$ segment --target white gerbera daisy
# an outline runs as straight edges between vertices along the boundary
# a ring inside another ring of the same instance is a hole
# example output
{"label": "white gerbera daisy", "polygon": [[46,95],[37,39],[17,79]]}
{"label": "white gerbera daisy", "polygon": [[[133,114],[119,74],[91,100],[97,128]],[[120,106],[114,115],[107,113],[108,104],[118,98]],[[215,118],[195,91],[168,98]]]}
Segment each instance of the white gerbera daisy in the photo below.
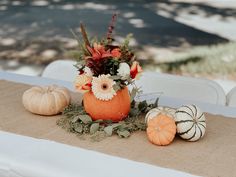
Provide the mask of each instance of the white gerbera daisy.
{"label": "white gerbera daisy", "polygon": [[130,66],[126,63],[120,63],[119,65],[119,69],[116,71],[118,71],[118,75],[122,77],[122,79],[125,79],[123,80],[127,79],[127,78],[130,74]]}
{"label": "white gerbera daisy", "polygon": [[114,91],[113,86],[115,83],[112,79],[108,78],[110,77],[109,73],[108,75],[104,75],[104,74],[97,77],[93,77],[92,84],[92,91],[96,98],[100,100],[107,101],[112,99],[116,94],[115,89]]}

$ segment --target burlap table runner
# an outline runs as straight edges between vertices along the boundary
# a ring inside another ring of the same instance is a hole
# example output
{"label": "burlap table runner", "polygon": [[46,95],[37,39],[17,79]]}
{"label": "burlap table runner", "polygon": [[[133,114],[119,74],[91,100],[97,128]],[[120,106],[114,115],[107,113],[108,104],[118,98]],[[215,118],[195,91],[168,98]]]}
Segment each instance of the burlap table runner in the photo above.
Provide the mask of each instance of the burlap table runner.
{"label": "burlap table runner", "polygon": [[[148,142],[145,132],[137,132],[127,139],[121,139],[116,136],[109,137],[100,142],[92,142],[88,140],[81,140],[73,134],[68,133],[56,125],[56,121],[60,118],[61,115],[48,117],[34,115],[25,110],[22,104],[21,99],[23,92],[32,86],[0,80],[0,129],[6,131],[42,139],[46,139],[56,141],[62,143],[97,151],[108,154],[125,158],[132,160],[151,164],[163,167],[171,168],[197,175],[214,177],[218,176],[227,177],[236,177],[236,119],[207,114],[207,132],[205,137],[201,140],[197,142],[186,142],[176,137],[174,141],[171,145],[165,147],[155,146]],[[77,95],[81,100],[81,95]]]}

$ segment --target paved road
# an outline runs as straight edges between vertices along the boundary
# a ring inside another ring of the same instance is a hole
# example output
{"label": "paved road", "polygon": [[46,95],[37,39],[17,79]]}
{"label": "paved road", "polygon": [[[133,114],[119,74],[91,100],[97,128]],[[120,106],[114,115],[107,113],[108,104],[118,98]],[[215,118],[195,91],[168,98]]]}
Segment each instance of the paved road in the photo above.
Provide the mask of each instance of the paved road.
{"label": "paved road", "polygon": [[[223,0],[225,1],[219,0],[171,0],[172,4],[172,8],[167,8],[167,6],[162,6],[163,9],[157,14],[163,14],[163,16],[168,16],[168,14],[174,13],[174,11],[178,11],[178,15],[174,19],[178,22],[194,27],[197,29],[221,36],[230,40],[236,41],[236,0]],[[178,5],[176,6],[181,8],[176,9],[175,4],[182,4],[182,8]],[[163,11],[167,12],[169,13],[163,13]],[[188,4],[191,3],[191,6]]]}
{"label": "paved road", "polygon": [[57,36],[66,37],[72,37],[69,30],[71,28],[78,32],[79,21],[84,21],[91,35],[103,35],[106,31],[112,12],[117,11],[120,15],[117,23],[116,30],[117,38],[122,37],[131,32],[134,33],[135,38],[138,45],[153,45],[165,47],[178,46],[185,43],[195,45],[212,44],[227,41],[226,38],[203,31],[182,23],[178,19],[190,15],[189,21],[193,18],[193,14],[201,16],[204,14],[206,19],[216,15],[223,19],[235,17],[235,9],[218,9],[202,3],[196,4],[177,2],[168,2],[170,1],[157,2],[153,0],[145,1],[135,0],[126,2],[112,1],[102,1],[103,3],[96,1],[90,2],[86,1],[64,0],[19,1],[1,0],[0,26],[0,38],[9,37],[25,40],[39,37],[53,37]]}
{"label": "paved road", "polygon": [[[72,36],[69,30],[70,28],[78,33],[80,20],[84,22],[91,37],[95,35],[102,37],[105,35],[109,21],[113,12],[117,12],[119,16],[116,26],[115,37],[120,42],[126,34],[133,32],[135,39],[131,42],[139,50],[144,52],[143,57],[151,55],[155,59],[158,49],[164,48],[164,54],[167,49],[177,49],[188,48],[192,46],[222,43],[236,39],[235,21],[236,13],[235,6],[226,6],[221,3],[212,3],[212,0],[190,2],[190,0],[185,1],[181,0],[171,0],[161,1],[151,0],[143,1],[139,0],[119,1],[107,1],[63,0],[39,0],[35,1],[27,0],[23,1],[15,0],[0,0],[0,60],[5,64],[1,64],[2,69],[11,69],[11,66],[2,60],[18,59],[18,60],[29,63],[33,63],[41,58],[45,60],[45,64],[56,58],[65,57],[62,53],[65,53],[61,43],[71,46],[72,49],[76,44],[71,41]],[[225,0],[227,5],[229,0]],[[234,0],[231,4],[236,2]]]}

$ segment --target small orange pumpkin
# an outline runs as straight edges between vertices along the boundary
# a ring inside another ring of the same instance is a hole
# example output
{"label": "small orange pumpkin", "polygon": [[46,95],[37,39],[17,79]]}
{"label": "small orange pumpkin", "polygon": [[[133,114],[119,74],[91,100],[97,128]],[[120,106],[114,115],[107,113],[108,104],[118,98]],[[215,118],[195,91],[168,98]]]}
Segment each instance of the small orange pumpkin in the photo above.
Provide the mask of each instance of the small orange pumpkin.
{"label": "small orange pumpkin", "polygon": [[111,120],[115,122],[117,122],[127,117],[129,113],[130,109],[130,97],[129,92],[127,87],[124,88],[124,89],[117,91],[117,93],[111,100],[105,101],[97,99],[91,91],[84,94],[83,101],[85,111],[91,116],[93,120],[100,120],[98,119],[107,120]]}
{"label": "small orange pumpkin", "polygon": [[157,145],[166,145],[170,144],[173,140],[175,136],[176,132],[176,126],[175,122],[172,118],[168,116],[163,114],[159,114],[154,118],[148,121],[147,134],[149,141]]}

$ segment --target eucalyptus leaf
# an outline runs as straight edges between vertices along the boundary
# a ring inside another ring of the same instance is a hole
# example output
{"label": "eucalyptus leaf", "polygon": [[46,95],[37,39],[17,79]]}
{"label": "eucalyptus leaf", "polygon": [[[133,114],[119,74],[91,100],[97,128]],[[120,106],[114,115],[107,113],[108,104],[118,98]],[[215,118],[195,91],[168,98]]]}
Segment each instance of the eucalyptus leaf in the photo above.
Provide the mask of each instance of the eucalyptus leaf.
{"label": "eucalyptus leaf", "polygon": [[96,120],[93,122],[100,123],[104,121],[101,119],[97,119],[99,120]]}
{"label": "eucalyptus leaf", "polygon": [[80,116],[76,116],[70,121],[73,123],[77,122],[80,118],[78,117]]}
{"label": "eucalyptus leaf", "polygon": [[119,126],[118,129],[121,130],[125,130],[129,128],[129,124],[124,122],[124,123]]}
{"label": "eucalyptus leaf", "polygon": [[81,124],[76,124],[76,127],[75,125],[74,130],[78,133],[82,133],[83,132],[83,128]]}
{"label": "eucalyptus leaf", "polygon": [[121,78],[122,77],[118,75],[115,75],[108,77],[113,80],[120,80]]}
{"label": "eucalyptus leaf", "polygon": [[114,86],[113,84],[113,88],[116,92],[121,89],[121,88],[119,84],[115,84]]}
{"label": "eucalyptus leaf", "polygon": [[130,132],[126,130],[122,131],[117,130],[119,131],[117,131],[118,136],[124,138],[128,138],[130,136]]}
{"label": "eucalyptus leaf", "polygon": [[81,121],[85,124],[87,124],[91,122],[92,122],[92,120],[90,116],[88,115],[80,115],[78,116]]}
{"label": "eucalyptus leaf", "polygon": [[90,127],[90,134],[92,134],[96,133],[99,129],[99,123],[93,123]]}
{"label": "eucalyptus leaf", "polygon": [[127,80],[129,84],[132,80],[133,79],[131,79],[129,74],[125,74],[127,75],[121,77],[121,80],[126,81]]}
{"label": "eucalyptus leaf", "polygon": [[140,130],[146,130],[147,125],[144,123],[136,123],[137,128]]}
{"label": "eucalyptus leaf", "polygon": [[113,128],[113,129],[118,127],[122,125],[123,124],[125,123],[122,121],[118,123],[113,123],[115,124],[111,125]]}
{"label": "eucalyptus leaf", "polygon": [[103,122],[107,124],[112,124],[114,122],[111,120],[104,120]]}
{"label": "eucalyptus leaf", "polygon": [[112,126],[108,126],[104,128],[104,132],[109,136],[111,136],[113,132],[113,127]]}

